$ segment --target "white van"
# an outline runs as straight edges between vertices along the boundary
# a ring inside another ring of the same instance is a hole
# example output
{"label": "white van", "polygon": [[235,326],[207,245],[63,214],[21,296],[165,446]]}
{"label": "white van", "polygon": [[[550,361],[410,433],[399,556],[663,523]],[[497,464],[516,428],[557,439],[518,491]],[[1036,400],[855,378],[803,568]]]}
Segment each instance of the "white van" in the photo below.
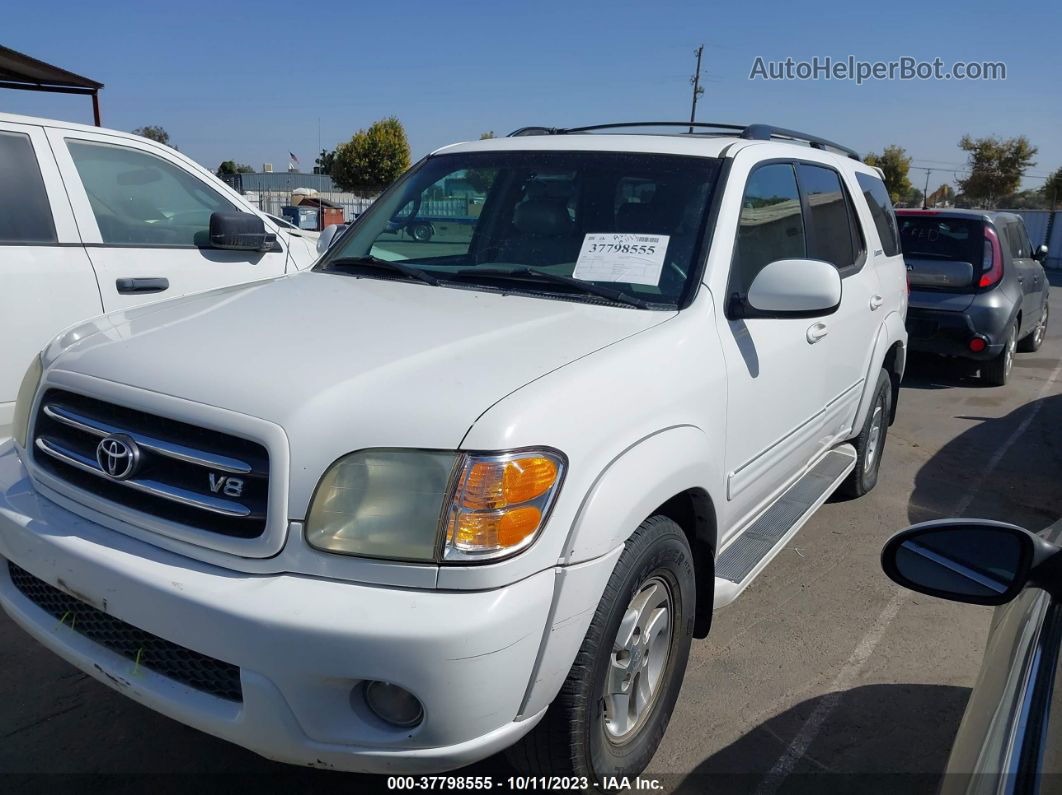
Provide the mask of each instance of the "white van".
{"label": "white van", "polygon": [[[308,267],[316,257],[315,242],[276,224],[205,169],[172,148],[131,134],[88,126],[0,113],[0,442],[9,436],[18,381],[33,355],[61,329],[96,315],[157,300],[278,275]],[[241,240],[230,240],[233,222],[243,228]]]}

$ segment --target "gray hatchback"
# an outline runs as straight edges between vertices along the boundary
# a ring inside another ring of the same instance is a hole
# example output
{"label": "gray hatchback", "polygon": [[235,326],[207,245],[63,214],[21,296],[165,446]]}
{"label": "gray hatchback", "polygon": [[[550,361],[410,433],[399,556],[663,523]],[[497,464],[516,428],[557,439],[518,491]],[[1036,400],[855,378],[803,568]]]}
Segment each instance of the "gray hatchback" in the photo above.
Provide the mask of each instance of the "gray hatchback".
{"label": "gray hatchback", "polygon": [[980,361],[981,378],[994,385],[1004,385],[1010,374],[1015,351],[1035,351],[1042,345],[1048,321],[1048,282],[1041,262],[1047,257],[1047,246],[1033,247],[1021,217],[1011,213],[988,211],[950,209],[942,210],[897,210],[896,214],[910,285],[910,300],[907,319],[910,349]]}

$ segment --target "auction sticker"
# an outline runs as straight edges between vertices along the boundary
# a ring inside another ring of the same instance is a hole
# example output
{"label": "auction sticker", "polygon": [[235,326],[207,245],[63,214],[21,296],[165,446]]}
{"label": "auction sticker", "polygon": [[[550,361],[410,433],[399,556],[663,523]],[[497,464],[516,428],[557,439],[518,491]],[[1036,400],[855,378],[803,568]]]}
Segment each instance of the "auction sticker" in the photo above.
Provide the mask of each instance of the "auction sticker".
{"label": "auction sticker", "polygon": [[623,233],[590,233],[585,236],[572,276],[586,281],[617,282],[655,286],[659,285],[660,277],[669,240],[669,235],[654,235]]}

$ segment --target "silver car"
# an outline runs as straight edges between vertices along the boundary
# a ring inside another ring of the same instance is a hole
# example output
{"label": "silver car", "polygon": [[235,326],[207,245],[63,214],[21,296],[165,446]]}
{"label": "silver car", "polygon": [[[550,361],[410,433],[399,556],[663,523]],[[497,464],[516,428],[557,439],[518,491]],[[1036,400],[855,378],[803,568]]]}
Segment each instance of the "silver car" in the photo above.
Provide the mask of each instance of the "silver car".
{"label": "silver car", "polygon": [[955,601],[996,606],[983,663],[955,740],[941,790],[944,795],[1003,793],[1012,794],[1062,792],[1062,670],[1059,666],[1062,618],[1062,520],[1037,534],[1013,525],[983,520],[951,519],[918,524],[899,533],[884,545],[881,565],[892,580],[915,591]]}

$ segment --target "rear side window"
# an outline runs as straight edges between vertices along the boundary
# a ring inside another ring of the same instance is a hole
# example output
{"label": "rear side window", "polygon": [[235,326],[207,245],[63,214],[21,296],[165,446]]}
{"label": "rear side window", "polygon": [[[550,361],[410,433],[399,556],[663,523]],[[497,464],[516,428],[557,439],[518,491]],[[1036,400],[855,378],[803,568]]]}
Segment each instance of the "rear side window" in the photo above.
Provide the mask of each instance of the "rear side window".
{"label": "rear side window", "polygon": [[55,243],[57,239],[52,214],[40,169],[29,137],[25,134],[0,132],[0,243],[21,244]]}
{"label": "rear side window", "polygon": [[1030,248],[1026,232],[1023,222],[1009,222],[1006,227],[1006,235],[1010,253],[1012,258],[1026,258],[1030,256]]}
{"label": "rear side window", "polygon": [[750,175],[743,195],[736,245],[736,253],[732,270],[732,290],[744,294],[756,275],[768,264],[780,259],[803,258],[807,256],[805,231],[795,173],[792,165],[788,163],[762,165]]}
{"label": "rear side window", "polygon": [[69,140],[68,147],[85,189],[104,243],[120,245],[179,246],[209,246],[209,218],[214,211],[233,212],[237,209],[200,179],[159,157],[126,147]]}
{"label": "rear side window", "polygon": [[889,257],[900,253],[900,239],[894,210],[887,190],[882,180],[874,176],[863,173],[856,173],[857,180],[867,202],[883,248],[883,253]]}
{"label": "rear side window", "polygon": [[853,266],[862,247],[838,172],[828,168],[803,163],[798,165],[800,186],[806,197],[808,208],[808,257],[829,262],[839,269]]}

